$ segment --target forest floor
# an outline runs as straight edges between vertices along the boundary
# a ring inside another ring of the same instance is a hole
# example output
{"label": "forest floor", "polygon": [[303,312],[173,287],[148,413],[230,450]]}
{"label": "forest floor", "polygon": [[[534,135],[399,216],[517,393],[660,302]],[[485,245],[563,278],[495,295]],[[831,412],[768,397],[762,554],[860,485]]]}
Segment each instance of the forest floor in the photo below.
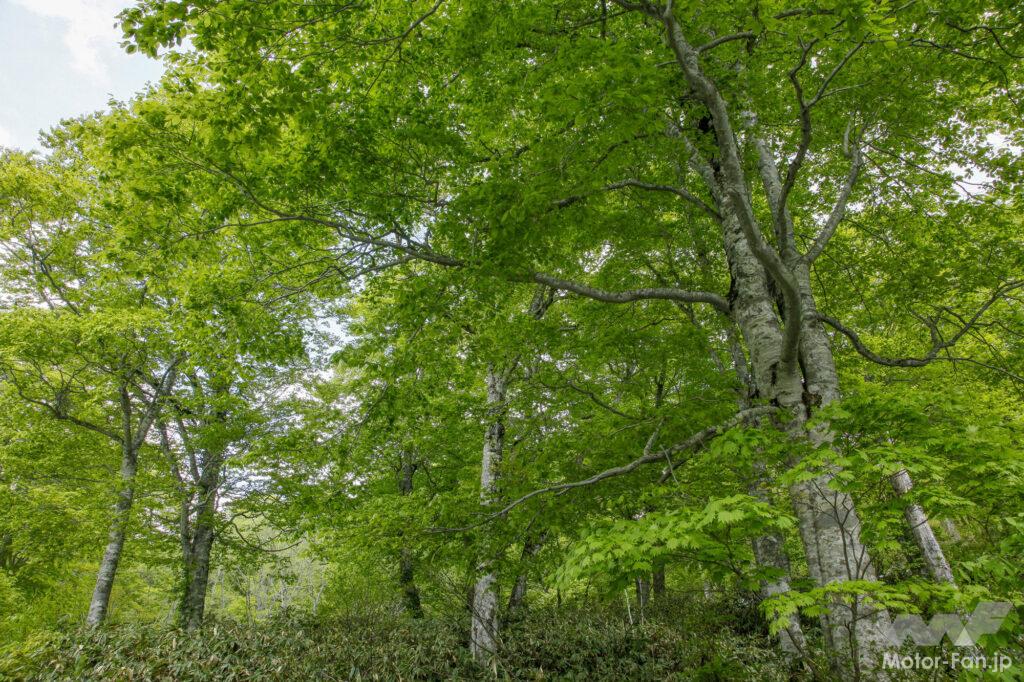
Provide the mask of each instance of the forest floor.
{"label": "forest floor", "polygon": [[776,653],[755,612],[697,604],[674,597],[649,606],[641,621],[636,611],[576,606],[535,608],[506,623],[502,635],[502,650],[494,670],[481,670],[468,656],[464,619],[455,614],[438,614],[415,620],[386,609],[358,614],[328,615],[291,614],[259,622],[210,621],[198,635],[155,625],[111,625],[96,633],[77,631],[35,638],[0,663],[0,679],[53,680],[388,680],[430,679],[597,680],[786,680],[803,676]]}
{"label": "forest floor", "polygon": [[[14,648],[0,649],[0,682],[28,680],[52,681],[87,680],[202,682],[210,681],[463,680],[665,680],[778,682],[817,679],[806,665],[780,655],[752,601],[727,597],[710,600],[675,594],[650,604],[641,618],[634,608],[578,604],[541,606],[523,610],[503,624],[500,655],[491,669],[480,668],[469,656],[467,637],[468,613],[437,613],[413,619],[393,607],[371,607],[356,613],[313,614],[294,612],[252,622],[211,618],[196,634],[159,624],[110,624],[97,631],[75,630],[39,634]],[[940,671],[921,673],[887,671],[887,680],[957,679]],[[814,661],[819,680],[831,680],[824,658]],[[815,629],[806,628],[813,647]]]}

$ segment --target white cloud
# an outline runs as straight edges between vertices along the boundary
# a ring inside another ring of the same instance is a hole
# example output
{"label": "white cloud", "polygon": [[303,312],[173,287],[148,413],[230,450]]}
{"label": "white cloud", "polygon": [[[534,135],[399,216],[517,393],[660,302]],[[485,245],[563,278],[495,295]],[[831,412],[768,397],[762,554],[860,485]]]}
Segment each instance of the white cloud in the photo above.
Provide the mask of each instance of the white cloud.
{"label": "white cloud", "polygon": [[0,147],[10,147],[14,146],[13,136],[7,129],[0,125]]}
{"label": "white cloud", "polygon": [[67,24],[63,39],[72,56],[71,68],[102,82],[108,81],[106,56],[119,49],[121,33],[116,21],[116,15],[129,4],[128,0],[13,0],[13,2],[33,13],[45,17],[57,19]]}

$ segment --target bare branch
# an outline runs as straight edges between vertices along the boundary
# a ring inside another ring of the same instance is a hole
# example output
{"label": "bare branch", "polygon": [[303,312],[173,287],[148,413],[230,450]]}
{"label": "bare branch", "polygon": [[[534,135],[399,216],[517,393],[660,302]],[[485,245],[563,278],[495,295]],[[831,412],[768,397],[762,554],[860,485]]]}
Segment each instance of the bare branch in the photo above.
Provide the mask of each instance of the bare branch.
{"label": "bare branch", "polygon": [[709,51],[721,45],[733,41],[751,39],[757,37],[755,33],[749,31],[739,32],[739,33],[722,36],[696,48],[696,52],[699,54]]}
{"label": "bare branch", "polygon": [[832,210],[825,224],[804,256],[808,263],[813,262],[825,249],[844,217],[849,199],[860,172],[863,167],[863,157],[860,147],[855,145],[851,151],[851,163],[849,173]]}
{"label": "bare branch", "polygon": [[646,464],[667,460],[671,464],[671,456],[689,450],[696,450],[717,436],[742,423],[768,415],[779,410],[774,406],[760,406],[741,411],[721,424],[703,429],[684,441],[658,451],[652,452],[651,447],[658,433],[657,427],[647,442],[644,454],[627,464],[605,470],[586,479],[552,486],[532,491],[518,498],[500,510],[491,514],[476,524],[461,529],[438,529],[438,530],[461,531],[473,528],[505,515],[516,507],[535,497],[552,493],[563,494],[570,490],[595,484],[606,479],[627,474]]}
{"label": "bare branch", "polygon": [[[935,321],[921,318],[928,327],[932,338],[932,346],[923,356],[916,358],[888,358],[880,355],[869,349],[863,342],[858,333],[831,316],[816,312],[816,318],[834,328],[848,338],[857,352],[868,360],[884,366],[901,367],[919,367],[924,366],[940,358],[939,353],[953,346],[968,332],[975,326],[986,311],[1006,294],[1014,290],[1024,287],[1024,280],[1007,283],[997,288],[985,303],[975,312],[973,316],[964,322],[961,328],[948,339],[942,339]],[[956,359],[966,361],[964,357]]]}
{"label": "bare branch", "polygon": [[665,287],[644,288],[615,292],[598,289],[574,282],[535,272],[531,277],[532,281],[560,290],[569,291],[592,299],[610,303],[627,303],[639,300],[656,299],[678,301],[690,303],[704,303],[712,305],[718,311],[727,315],[729,311],[729,305],[725,298],[715,293],[702,291],[690,291]]}

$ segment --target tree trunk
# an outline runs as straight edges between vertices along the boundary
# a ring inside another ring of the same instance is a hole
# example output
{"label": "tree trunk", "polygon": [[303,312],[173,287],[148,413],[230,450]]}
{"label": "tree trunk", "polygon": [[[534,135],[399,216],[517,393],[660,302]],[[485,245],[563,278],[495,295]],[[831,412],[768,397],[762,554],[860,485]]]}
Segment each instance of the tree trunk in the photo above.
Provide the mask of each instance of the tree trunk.
{"label": "tree trunk", "polygon": [[[937,582],[944,582],[955,586],[955,581],[950,566],[925,514],[921,506],[914,502],[904,508],[904,516],[919,548],[931,576]],[[902,496],[908,494],[912,487],[912,482],[908,472],[904,468],[889,478],[895,492]]]}
{"label": "tree trunk", "polygon": [[944,518],[942,521],[942,527],[948,538],[951,543],[955,543],[960,542],[962,538],[957,527],[955,522],[950,518]]}
{"label": "tree trunk", "polygon": [[[732,316],[739,327],[749,350],[758,395],[774,402],[793,415],[785,429],[795,439],[807,438],[804,429],[810,406],[827,404],[839,396],[838,380],[828,339],[814,316],[816,311],[811,291],[808,266],[798,259],[786,260],[798,284],[802,315],[798,362],[785,362],[782,356],[785,342],[779,319],[799,312],[781,310],[777,316],[766,272],[752,251],[733,208],[722,202],[724,210],[723,232],[733,285],[731,294]],[[792,486],[791,493],[811,574],[819,586],[854,580],[873,580],[875,576],[870,557],[860,538],[860,524],[850,495],[829,488],[832,473],[824,472],[815,478]],[[855,677],[863,669],[874,669],[880,665],[879,652],[886,647],[887,614],[881,610],[870,613],[859,599],[849,606],[836,599],[831,605],[826,631],[837,648],[850,654]],[[832,439],[826,425],[809,435],[814,445],[822,445]]]}
{"label": "tree trunk", "polygon": [[513,588],[511,592],[508,607],[510,612],[525,606],[525,598],[527,593],[528,583],[528,576],[524,573],[520,573],[516,578]]}
{"label": "tree trunk", "polygon": [[[485,436],[482,456],[481,479],[481,504],[487,508],[493,503],[497,490],[497,478],[503,452],[505,430],[503,416],[507,385],[507,376],[505,371],[497,369],[493,365],[488,368],[486,380],[487,388],[487,403],[492,419]],[[491,665],[497,652],[498,612],[497,581],[489,561],[485,561],[477,568],[481,575],[474,588],[470,641],[471,653],[476,662],[483,665]]]}
{"label": "tree trunk", "polygon": [[649,601],[650,587],[650,582],[644,575],[636,578],[635,582],[637,598],[639,617],[641,623],[644,619],[645,611]]}
{"label": "tree trunk", "polygon": [[[512,611],[524,606],[528,587],[528,574],[524,571],[517,576],[509,601],[509,610]],[[533,539],[527,540],[521,555],[521,561],[526,562],[540,551],[546,535],[542,532],[536,540]]]}
{"label": "tree trunk", "polygon": [[[762,581],[761,598],[768,599],[778,594],[784,594],[790,590],[789,577],[789,562],[783,550],[783,539],[778,533],[758,537],[753,540],[753,552],[758,566],[775,569],[779,574],[776,578]],[[785,629],[780,630],[777,635],[780,648],[787,654],[794,656],[806,653],[806,642],[798,615],[794,615]]]}
{"label": "tree trunk", "polygon": [[220,469],[224,458],[218,456],[205,463],[199,485],[197,513],[191,531],[192,533],[185,556],[185,587],[182,599],[182,621],[187,630],[197,630],[202,624],[209,581],[210,561],[215,534],[216,495],[219,487]]}
{"label": "tree trunk", "polygon": [[201,520],[197,520],[195,527],[195,533],[191,557],[190,578],[184,600],[184,625],[189,630],[197,630],[202,624],[205,612],[205,604],[209,582],[210,560],[215,533],[212,523]]}
{"label": "tree trunk", "polygon": [[[777,576],[762,582],[760,596],[763,601],[777,594],[784,594],[790,590],[790,564],[784,548],[784,538],[777,533],[754,538],[752,542],[753,555],[758,566],[773,569]],[[747,409],[753,406],[750,397],[757,394],[757,387],[748,369],[746,357],[731,326],[727,331],[729,350],[734,370],[740,382],[738,405],[741,409]],[[806,642],[799,619],[795,616],[786,628],[777,634],[779,645],[783,652],[790,655],[799,655],[805,651]],[[762,502],[769,504],[770,500],[767,489],[766,467],[762,461],[755,461],[754,468],[755,479],[750,486],[750,494]]]}
{"label": "tree trunk", "polygon": [[124,544],[134,496],[138,453],[129,434],[122,446],[122,458],[120,470],[120,490],[115,504],[106,547],[100,565],[87,617],[87,624],[91,627],[97,627],[105,621],[109,607],[109,602]]}
{"label": "tree trunk", "polygon": [[654,595],[658,598],[663,597],[666,593],[665,569],[664,566],[659,566],[655,568],[652,577],[652,587]]}
{"label": "tree trunk", "polygon": [[[403,609],[414,618],[423,618],[423,613],[421,599],[415,580],[415,570],[413,552],[407,547],[401,547],[399,561],[399,582],[402,594]],[[415,472],[416,466],[408,453],[402,452],[401,457],[401,465],[398,485],[400,493],[404,496],[410,495],[413,491],[413,476]]]}
{"label": "tree trunk", "polygon": [[121,434],[119,439],[122,454],[119,480],[120,486],[108,535],[108,542],[101,561],[86,621],[90,627],[97,627],[105,621],[109,607],[109,602],[124,544],[134,498],[136,476],[138,465],[138,453],[146,438],[159,410],[159,399],[170,392],[177,378],[176,368],[178,360],[173,360],[167,368],[150,402],[133,429],[133,406],[127,383],[122,383],[119,389],[119,403],[121,415]]}
{"label": "tree trunk", "polygon": [[[814,479],[794,485],[795,497],[802,499],[801,524],[813,523],[813,544],[806,547],[808,555],[816,551],[820,585],[853,580],[873,581],[877,578],[870,554],[860,539],[861,524],[851,495],[829,487],[835,471],[824,471]],[[801,257],[788,262],[798,284],[803,318],[799,352],[808,407],[826,406],[840,397],[838,377],[829,340],[817,318],[816,304],[811,289],[809,267]],[[856,677],[863,670],[879,669],[881,652],[890,646],[887,636],[890,620],[885,609],[871,609],[861,598],[846,606],[838,599],[833,602],[829,616],[832,641],[837,650],[850,655]],[[833,435],[824,423],[809,434],[812,444],[820,446],[831,442]]]}

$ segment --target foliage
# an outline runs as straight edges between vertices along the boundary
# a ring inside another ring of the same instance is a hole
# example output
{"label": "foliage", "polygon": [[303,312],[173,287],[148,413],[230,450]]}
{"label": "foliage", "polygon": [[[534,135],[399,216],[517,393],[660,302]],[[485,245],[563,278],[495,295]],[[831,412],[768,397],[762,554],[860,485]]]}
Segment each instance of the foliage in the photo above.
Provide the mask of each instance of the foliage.
{"label": "foliage", "polygon": [[[20,679],[103,679],[200,680],[215,676],[225,680],[346,679],[490,679],[490,673],[475,666],[465,652],[458,622],[438,619],[413,622],[382,610],[320,618],[284,615],[252,627],[218,621],[207,625],[199,639],[179,630],[124,625],[101,633],[75,633],[27,642],[6,662],[2,672]],[[508,630],[509,647],[499,664],[499,675],[505,679],[751,679],[788,679],[787,663],[771,652],[763,636],[737,633],[694,618],[684,603],[674,602],[652,611],[644,625],[632,626],[622,621],[620,613],[601,610],[537,610]],[[683,622],[700,626],[698,630],[680,627]]]}

